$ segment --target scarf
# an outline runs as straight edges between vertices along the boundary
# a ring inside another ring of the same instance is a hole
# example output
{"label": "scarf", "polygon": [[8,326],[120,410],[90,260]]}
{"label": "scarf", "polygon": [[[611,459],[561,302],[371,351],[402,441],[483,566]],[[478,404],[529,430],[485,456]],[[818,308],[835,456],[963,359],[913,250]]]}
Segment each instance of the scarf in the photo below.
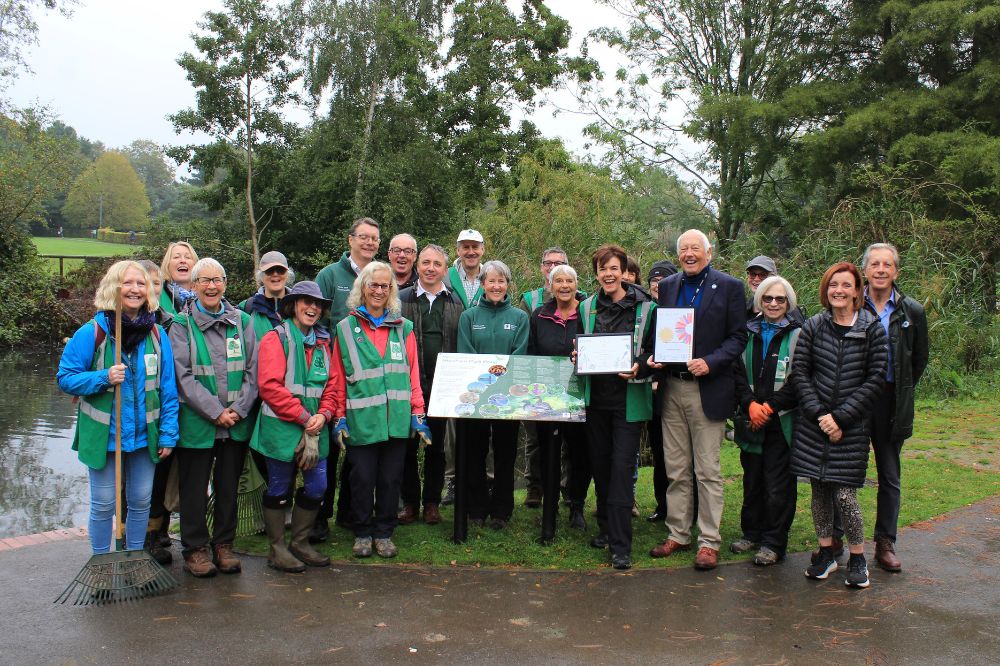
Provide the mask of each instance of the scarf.
{"label": "scarf", "polygon": [[[126,314],[122,312],[122,347],[123,353],[131,353],[137,349],[139,344],[145,339],[155,324],[155,315],[143,306],[136,318],[132,319]],[[115,313],[112,309],[105,312],[112,337],[115,327]]]}
{"label": "scarf", "polygon": [[195,297],[194,291],[186,289],[174,282],[169,282],[175,298],[182,305],[186,304],[187,302]]}

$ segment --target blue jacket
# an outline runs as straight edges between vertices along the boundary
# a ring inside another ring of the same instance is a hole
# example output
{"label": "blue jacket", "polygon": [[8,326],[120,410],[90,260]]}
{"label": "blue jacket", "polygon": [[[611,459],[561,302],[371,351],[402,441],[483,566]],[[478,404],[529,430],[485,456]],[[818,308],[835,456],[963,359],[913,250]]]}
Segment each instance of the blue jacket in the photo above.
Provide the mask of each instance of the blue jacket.
{"label": "blue jacket", "polygon": [[[95,328],[89,321],[78,329],[64,349],[57,374],[58,385],[64,392],[78,396],[91,395],[109,388],[108,369],[92,371],[95,351]],[[145,340],[130,354],[123,354],[123,362],[126,366],[125,379],[122,385],[122,451],[127,452],[145,449],[147,445],[145,418],[144,366]],[[159,448],[173,448],[178,440],[178,402],[172,349],[167,334],[161,329],[159,339],[161,352]],[[109,344],[112,339],[107,316],[99,311],[93,319],[104,329]],[[109,431],[108,450],[114,451],[115,422],[112,418]],[[142,370],[139,382],[135,382],[134,367]]]}

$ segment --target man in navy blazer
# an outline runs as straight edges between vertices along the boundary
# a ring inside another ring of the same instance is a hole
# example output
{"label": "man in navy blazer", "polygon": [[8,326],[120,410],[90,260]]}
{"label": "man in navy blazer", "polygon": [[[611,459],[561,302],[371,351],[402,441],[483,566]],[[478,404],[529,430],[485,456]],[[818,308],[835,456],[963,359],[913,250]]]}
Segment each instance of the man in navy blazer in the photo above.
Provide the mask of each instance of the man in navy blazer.
{"label": "man in navy blazer", "polygon": [[720,524],[723,510],[723,484],[720,455],[726,420],[734,413],[736,402],[732,364],[743,352],[747,341],[744,290],[742,281],[711,267],[712,246],[704,232],[691,228],[677,239],[677,253],[681,272],[663,279],[658,286],[658,307],[694,309],[693,359],[685,364],[655,364],[650,356],[647,365],[660,370],[659,394],[662,401],[662,420],[664,455],[669,483],[667,494],[667,523],[669,538],[650,552],[653,557],[667,557],[675,551],[690,549],[694,482],[697,481],[699,544],[694,566],[699,569],[714,569],[721,544]]}

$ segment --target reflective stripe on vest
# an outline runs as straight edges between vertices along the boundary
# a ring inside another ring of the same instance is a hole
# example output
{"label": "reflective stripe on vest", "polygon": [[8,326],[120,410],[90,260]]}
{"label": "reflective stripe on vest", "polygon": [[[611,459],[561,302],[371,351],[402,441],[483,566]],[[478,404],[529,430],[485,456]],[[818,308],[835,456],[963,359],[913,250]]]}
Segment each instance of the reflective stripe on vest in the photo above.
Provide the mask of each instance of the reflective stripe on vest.
{"label": "reflective stripe on vest", "polygon": [[542,305],[544,290],[544,288],[538,288],[524,293],[522,297],[528,306],[529,310],[533,312]]}

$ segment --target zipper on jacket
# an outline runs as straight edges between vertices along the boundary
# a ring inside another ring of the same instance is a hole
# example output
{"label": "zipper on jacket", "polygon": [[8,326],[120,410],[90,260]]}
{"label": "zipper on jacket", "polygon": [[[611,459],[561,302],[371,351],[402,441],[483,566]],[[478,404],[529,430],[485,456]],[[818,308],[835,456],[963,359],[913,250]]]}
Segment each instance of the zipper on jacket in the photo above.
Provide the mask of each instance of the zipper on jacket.
{"label": "zipper on jacket", "polygon": [[[835,379],[833,400],[832,404],[836,405],[839,401],[840,380],[843,358],[844,342],[845,338],[841,337],[838,342],[837,368]],[[824,451],[820,473],[821,478],[826,477],[826,469],[829,456],[830,438],[827,436],[824,443]],[[831,408],[830,413],[833,413]]]}

